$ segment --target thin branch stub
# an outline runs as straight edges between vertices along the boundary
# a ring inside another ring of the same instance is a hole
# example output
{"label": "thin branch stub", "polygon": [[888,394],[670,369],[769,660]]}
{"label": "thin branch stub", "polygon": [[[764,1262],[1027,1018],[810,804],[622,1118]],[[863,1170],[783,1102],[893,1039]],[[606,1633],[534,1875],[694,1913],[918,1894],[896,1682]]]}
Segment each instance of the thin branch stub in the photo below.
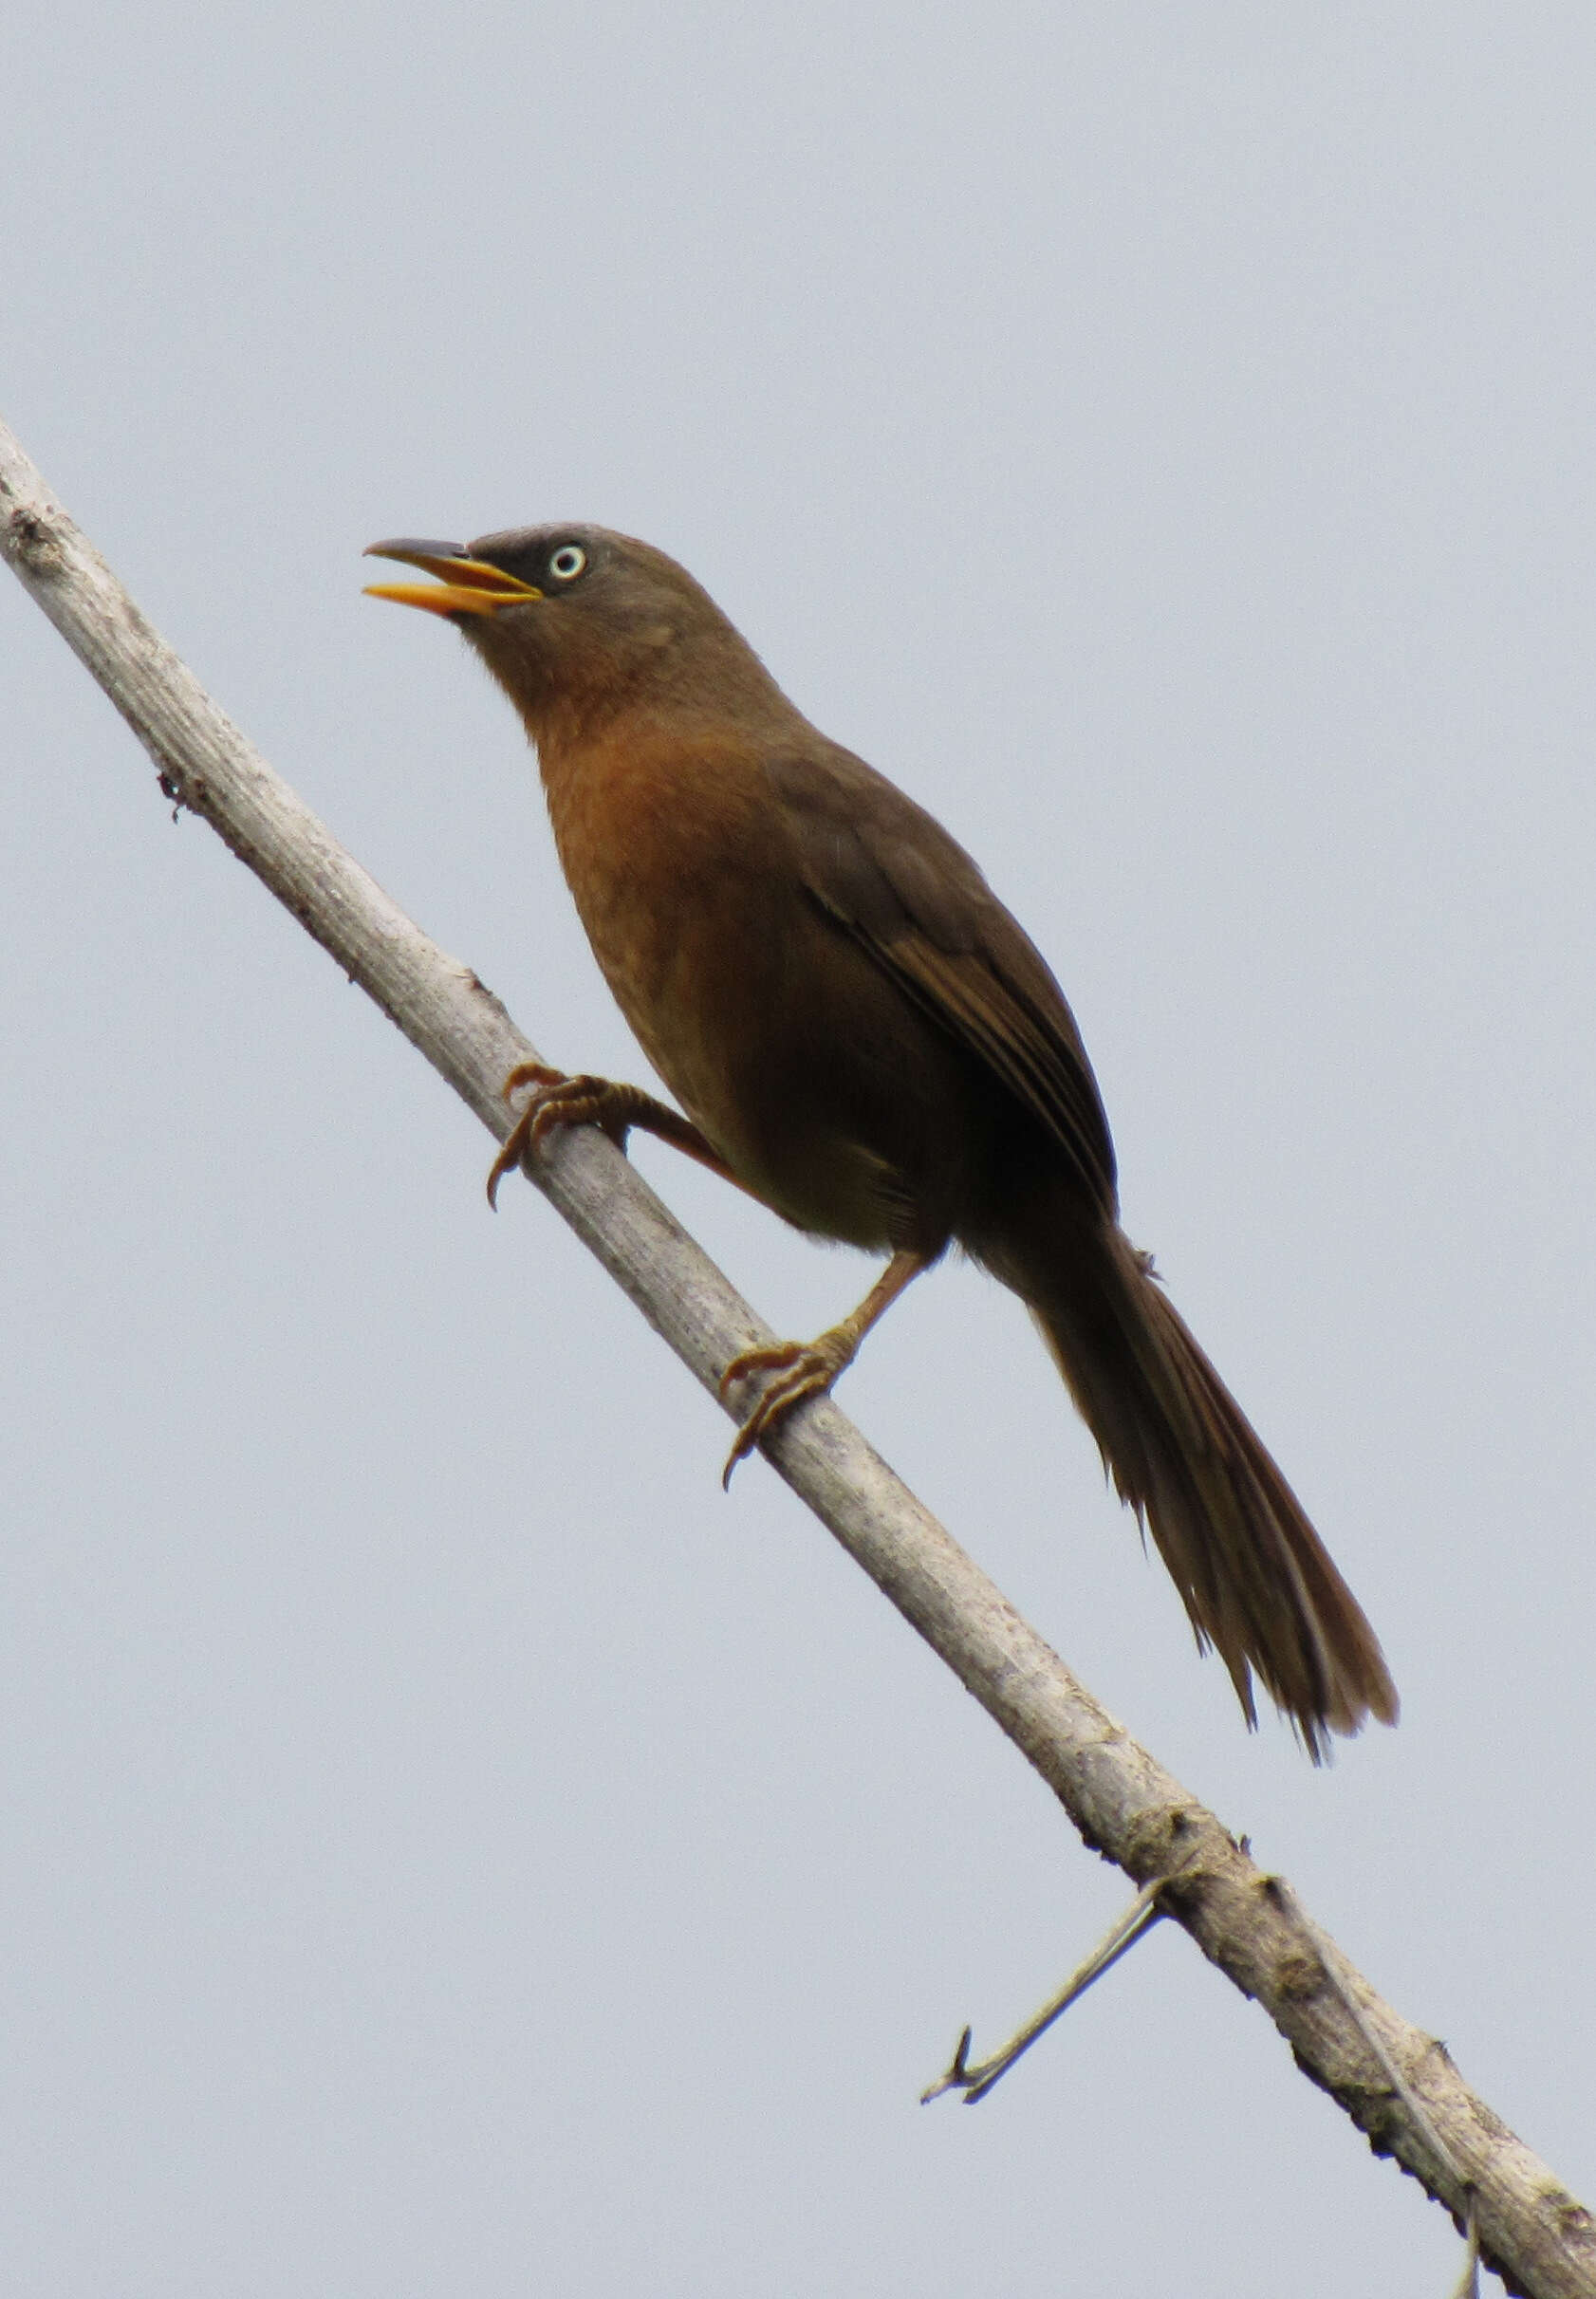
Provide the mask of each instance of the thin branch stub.
{"label": "thin branch stub", "polygon": [[985,2098],[1008,2070],[1084,1993],[1162,1919],[1163,1911],[1155,1903],[1168,1878],[1158,1878],[1144,1886],[1059,1993],[993,2056],[972,2068],[967,2058],[973,2030],[965,2027],[948,2071],[919,2096],[923,2105],[954,2089],[962,2090],[965,2104],[974,2104]]}

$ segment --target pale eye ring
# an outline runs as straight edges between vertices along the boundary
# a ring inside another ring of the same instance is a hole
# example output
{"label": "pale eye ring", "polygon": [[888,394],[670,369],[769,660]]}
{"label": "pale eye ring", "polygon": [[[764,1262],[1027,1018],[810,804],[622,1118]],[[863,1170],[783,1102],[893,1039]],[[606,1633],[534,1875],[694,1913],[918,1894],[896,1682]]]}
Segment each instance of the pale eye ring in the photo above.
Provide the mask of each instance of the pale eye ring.
{"label": "pale eye ring", "polygon": [[566,544],[552,553],[548,563],[549,572],[557,581],[567,583],[575,580],[584,570],[587,563],[585,551],[574,544]]}

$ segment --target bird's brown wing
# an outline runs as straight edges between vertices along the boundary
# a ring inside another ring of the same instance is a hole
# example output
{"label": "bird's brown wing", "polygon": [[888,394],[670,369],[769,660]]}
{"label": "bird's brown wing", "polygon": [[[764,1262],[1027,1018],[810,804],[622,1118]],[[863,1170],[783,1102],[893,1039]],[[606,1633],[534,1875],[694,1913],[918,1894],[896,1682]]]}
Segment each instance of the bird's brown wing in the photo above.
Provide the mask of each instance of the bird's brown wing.
{"label": "bird's brown wing", "polygon": [[1034,945],[991,890],[975,863],[936,820],[853,754],[827,745],[823,751],[768,757],[765,770],[792,837],[806,888],[921,1009],[978,1058],[1041,1122],[1062,1149],[1088,1196],[1112,1216],[1115,1210],[1115,1159],[1107,1123],[1085,1048],[1063,993]]}

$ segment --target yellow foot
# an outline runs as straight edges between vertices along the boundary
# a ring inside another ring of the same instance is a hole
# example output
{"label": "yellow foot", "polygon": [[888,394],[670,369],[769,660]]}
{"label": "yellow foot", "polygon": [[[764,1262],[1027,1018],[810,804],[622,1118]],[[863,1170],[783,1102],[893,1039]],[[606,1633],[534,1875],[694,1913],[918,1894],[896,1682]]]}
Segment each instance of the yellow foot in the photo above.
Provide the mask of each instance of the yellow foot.
{"label": "yellow foot", "polygon": [[496,1190],[505,1175],[517,1168],[553,1127],[589,1122],[599,1123],[622,1148],[631,1122],[630,1103],[639,1098],[634,1090],[591,1075],[569,1076],[543,1064],[524,1063],[510,1071],[501,1092],[507,1101],[522,1087],[531,1085],[534,1089],[490,1169],[486,1187],[491,1207],[496,1204]]}
{"label": "yellow foot", "polygon": [[728,1489],[734,1468],[804,1400],[827,1392],[857,1351],[858,1336],[838,1326],[808,1344],[791,1342],[749,1350],[731,1361],[721,1375],[718,1386],[723,1400],[736,1383],[763,1373],[770,1374],[751,1413],[742,1423],[726,1461],[722,1478],[723,1489]]}

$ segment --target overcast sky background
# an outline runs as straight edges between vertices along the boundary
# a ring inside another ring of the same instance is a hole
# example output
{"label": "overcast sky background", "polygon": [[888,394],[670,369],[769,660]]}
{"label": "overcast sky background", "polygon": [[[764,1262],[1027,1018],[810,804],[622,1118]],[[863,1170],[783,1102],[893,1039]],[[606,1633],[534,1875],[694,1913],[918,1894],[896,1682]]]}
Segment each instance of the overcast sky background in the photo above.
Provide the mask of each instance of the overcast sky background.
{"label": "overcast sky background", "polygon": [[[1383,1638],[1406,1713],[1315,1774],[1272,1717],[1254,1738],[1120,1511],[1019,1305],[965,1269],[922,1284],[872,1339],[841,1400],[1102,1698],[1271,1866],[1577,2193],[1596,2189],[1590,1945],[1596,1186],[1591,862],[1596,17],[1580,6],[739,6],[112,8],[61,4],[8,27],[1,405],[64,500],[215,695],[383,884],[569,1066],[641,1072],[571,915],[519,727],[449,629],[361,598],[367,541],[589,516],[662,544],[704,580],[806,711],[938,812],[1048,952],[1079,1014],[1119,1139],[1127,1224],[1281,1458]],[[993,2042],[1053,1987],[1125,1899],[1008,1745],[760,1462],[718,1492],[726,1425],[529,1188],[482,1203],[489,1138],[199,822],[172,822],[146,758],[17,586],[3,585],[6,1297],[0,2245],[16,2296],[770,2295],[1437,2293],[1457,2271],[1449,2226],[1297,2072],[1273,2030],[1170,1929],[1154,1936],[977,2112],[915,2104],[968,2018]],[[816,1331],[870,1278],[651,1144],[639,1161],[779,1329]]]}

